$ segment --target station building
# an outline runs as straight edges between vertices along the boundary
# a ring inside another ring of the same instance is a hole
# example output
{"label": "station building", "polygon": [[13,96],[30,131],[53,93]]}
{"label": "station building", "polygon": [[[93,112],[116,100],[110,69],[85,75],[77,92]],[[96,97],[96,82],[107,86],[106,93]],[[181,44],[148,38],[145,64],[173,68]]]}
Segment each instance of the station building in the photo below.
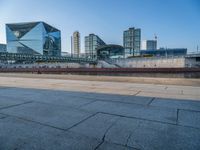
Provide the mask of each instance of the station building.
{"label": "station building", "polygon": [[123,47],[119,45],[115,45],[112,44],[108,45],[104,45],[97,48],[97,55],[98,59],[105,59],[120,58],[124,58],[125,51]]}
{"label": "station building", "polygon": [[56,29],[56,28],[51,26],[44,22],[29,22],[25,23],[18,23],[6,24],[6,28],[7,48],[7,52],[12,53],[18,53],[27,54],[38,55],[57,56],[61,56],[61,34],[60,30]]}

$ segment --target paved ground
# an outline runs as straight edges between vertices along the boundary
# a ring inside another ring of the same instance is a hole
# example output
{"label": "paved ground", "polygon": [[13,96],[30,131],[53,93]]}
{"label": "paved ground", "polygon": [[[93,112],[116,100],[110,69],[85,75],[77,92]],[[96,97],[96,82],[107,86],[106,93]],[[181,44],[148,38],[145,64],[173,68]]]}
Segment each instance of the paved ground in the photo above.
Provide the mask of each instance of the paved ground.
{"label": "paved ground", "polygon": [[[69,80],[29,79],[0,77],[0,150],[47,150],[127,150],[136,149],[154,150],[158,149],[165,150],[200,150],[200,102],[199,87],[185,86],[171,86],[147,84],[136,84],[104,82],[78,81]],[[171,99],[167,98],[172,94]],[[166,98],[159,98],[160,95]],[[105,94],[110,92],[114,94]]]}

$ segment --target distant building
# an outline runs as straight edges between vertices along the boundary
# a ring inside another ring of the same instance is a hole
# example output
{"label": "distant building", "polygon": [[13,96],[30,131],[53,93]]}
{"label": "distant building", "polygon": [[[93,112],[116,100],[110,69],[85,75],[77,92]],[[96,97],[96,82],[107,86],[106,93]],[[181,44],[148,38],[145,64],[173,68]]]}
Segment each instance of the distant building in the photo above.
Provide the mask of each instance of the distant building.
{"label": "distant building", "polygon": [[154,57],[166,57],[170,56],[168,57],[179,56],[185,56],[187,53],[187,49],[185,48],[172,48],[170,49],[159,49],[155,50],[157,49],[151,50],[141,50],[140,53],[141,56]]}
{"label": "distant building", "polygon": [[22,23],[6,24],[7,47],[7,51],[11,53],[20,53],[38,55],[59,56],[61,55],[61,31],[43,22],[29,22],[27,23]]}
{"label": "distant building", "polygon": [[89,36],[86,36],[85,39],[85,52],[87,57],[93,58],[97,58],[97,49],[99,46],[106,45],[106,43],[100,38],[96,35],[94,34],[89,34]]}
{"label": "distant building", "polygon": [[138,56],[139,54],[141,42],[141,29],[131,28],[127,29],[129,30],[124,31],[123,36],[123,45],[125,49],[125,54],[131,56],[129,55],[134,56]]}
{"label": "distant building", "polygon": [[0,52],[6,52],[6,44],[0,44]]}
{"label": "distant building", "polygon": [[124,48],[122,46],[118,45],[109,44],[111,45],[106,45],[98,47],[97,50],[97,57],[98,59],[102,59],[117,58],[124,58]]}
{"label": "distant building", "polygon": [[157,40],[144,40],[142,43],[142,50],[156,50],[157,48]]}
{"label": "distant building", "polygon": [[73,45],[72,49],[73,51],[73,55],[78,56],[80,55],[80,33],[77,31],[73,33],[72,42],[72,47]]}

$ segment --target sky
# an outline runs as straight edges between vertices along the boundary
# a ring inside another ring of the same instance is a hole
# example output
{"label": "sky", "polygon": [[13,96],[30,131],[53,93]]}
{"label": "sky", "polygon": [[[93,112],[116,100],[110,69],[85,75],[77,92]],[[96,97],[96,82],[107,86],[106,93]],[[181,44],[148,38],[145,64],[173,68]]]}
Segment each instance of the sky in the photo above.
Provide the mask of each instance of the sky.
{"label": "sky", "polygon": [[84,37],[91,33],[97,34],[101,38],[108,44],[116,44],[123,45],[123,31],[131,27],[141,28],[142,36],[142,40],[154,39],[155,34],[158,38],[158,47],[177,48],[188,48],[189,53],[197,51],[197,44],[200,48],[200,0],[0,0],[0,43],[6,43],[5,23],[13,23],[37,21],[43,21],[61,30],[62,40],[62,51],[70,52],[71,43],[70,38],[74,31],[78,30],[81,34],[81,51],[84,52]]}

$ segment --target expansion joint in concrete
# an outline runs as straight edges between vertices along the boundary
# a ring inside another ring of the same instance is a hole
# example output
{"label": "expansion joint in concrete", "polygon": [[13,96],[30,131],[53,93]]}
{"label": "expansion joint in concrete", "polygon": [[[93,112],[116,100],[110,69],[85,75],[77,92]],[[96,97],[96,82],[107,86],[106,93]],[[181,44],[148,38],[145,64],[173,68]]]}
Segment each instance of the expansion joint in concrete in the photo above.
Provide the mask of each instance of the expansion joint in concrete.
{"label": "expansion joint in concrete", "polygon": [[34,101],[30,101],[26,102],[14,105],[4,107],[0,108],[0,110],[6,109],[14,107],[19,106],[26,104],[32,103]]}

